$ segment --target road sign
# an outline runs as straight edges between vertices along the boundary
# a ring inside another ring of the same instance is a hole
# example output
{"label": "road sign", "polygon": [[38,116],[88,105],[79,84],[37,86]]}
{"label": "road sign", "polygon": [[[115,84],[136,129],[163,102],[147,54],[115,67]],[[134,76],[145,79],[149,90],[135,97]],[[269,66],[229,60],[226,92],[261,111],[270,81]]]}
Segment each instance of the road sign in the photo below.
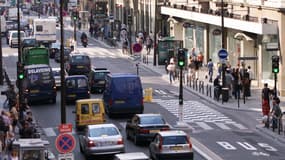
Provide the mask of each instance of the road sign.
{"label": "road sign", "polygon": [[63,134],[58,135],[55,142],[57,151],[64,154],[69,153],[73,151],[76,145],[76,142],[74,137],[70,134],[66,133],[61,133]]}
{"label": "road sign", "polygon": [[139,43],[135,43],[133,46],[133,51],[136,52],[141,52],[142,50],[142,45]]}
{"label": "road sign", "polygon": [[69,153],[67,154],[59,154],[58,156],[58,160],[74,160],[74,156],[73,153]]}
{"label": "road sign", "polygon": [[228,53],[225,49],[221,49],[220,51],[219,49],[218,55],[220,59],[226,59],[228,55]]}
{"label": "road sign", "polygon": [[60,124],[59,127],[59,132],[62,133],[72,132],[72,124],[70,123],[66,124]]}

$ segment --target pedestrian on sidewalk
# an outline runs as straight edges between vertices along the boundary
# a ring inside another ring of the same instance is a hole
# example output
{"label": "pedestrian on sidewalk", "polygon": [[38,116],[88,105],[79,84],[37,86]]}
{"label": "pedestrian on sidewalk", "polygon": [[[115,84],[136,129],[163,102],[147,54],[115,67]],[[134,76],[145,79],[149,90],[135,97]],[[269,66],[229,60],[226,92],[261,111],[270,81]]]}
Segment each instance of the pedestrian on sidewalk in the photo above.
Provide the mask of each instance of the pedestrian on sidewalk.
{"label": "pedestrian on sidewalk", "polygon": [[210,60],[209,58],[208,64],[207,62],[208,74],[209,78],[209,82],[212,82],[213,73],[213,69],[214,65],[211,58]]}
{"label": "pedestrian on sidewalk", "polygon": [[272,117],[272,127],[274,132],[274,129],[278,127],[278,123],[279,123],[278,121],[280,120],[282,113],[281,109],[279,105],[280,103],[280,99],[278,97],[274,97],[272,103],[273,106],[272,109],[271,113]]}
{"label": "pedestrian on sidewalk", "polygon": [[91,37],[93,37],[94,31],[94,25],[92,23],[89,28],[89,32]]}
{"label": "pedestrian on sidewalk", "polygon": [[262,90],[262,112],[265,125],[265,127],[269,127],[269,121],[270,105],[270,96],[272,93],[272,91],[268,88],[268,84],[266,83],[265,82],[264,87]]}
{"label": "pedestrian on sidewalk", "polygon": [[248,66],[247,71],[249,75],[249,95],[251,95],[251,83],[254,78],[254,74],[251,68],[251,66]]}
{"label": "pedestrian on sidewalk", "polygon": [[146,45],[147,55],[149,55],[152,47],[153,45],[153,41],[150,36],[147,36],[146,41]]}
{"label": "pedestrian on sidewalk", "polygon": [[169,75],[170,84],[172,84],[172,81],[175,81],[175,69],[176,71],[174,62],[169,61],[171,62],[170,63],[167,67],[167,68]]}
{"label": "pedestrian on sidewalk", "polygon": [[220,76],[218,75],[217,74],[216,78],[215,78],[213,83],[214,87],[214,100],[215,98],[218,102],[219,100],[219,99],[221,92],[221,88],[222,88],[220,84]]}

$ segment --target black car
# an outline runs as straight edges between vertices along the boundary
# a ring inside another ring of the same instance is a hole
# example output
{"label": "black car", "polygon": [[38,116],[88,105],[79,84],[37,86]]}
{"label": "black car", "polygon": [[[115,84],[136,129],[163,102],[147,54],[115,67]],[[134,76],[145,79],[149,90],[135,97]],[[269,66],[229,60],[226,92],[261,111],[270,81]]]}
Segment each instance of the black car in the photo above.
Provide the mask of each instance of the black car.
{"label": "black car", "polygon": [[127,139],[132,139],[136,145],[140,143],[141,142],[149,142],[154,138],[155,134],[161,131],[171,130],[170,129],[170,127],[166,122],[162,116],[163,115],[157,114],[136,114],[130,119],[132,120],[128,120],[126,126],[126,133]]}
{"label": "black car", "polygon": [[38,44],[35,38],[30,37],[26,37],[22,39],[21,38],[22,42],[21,43],[22,47],[34,47],[38,46]]}
{"label": "black car", "polygon": [[89,75],[89,79],[88,79],[90,87],[91,93],[96,93],[94,92],[102,93],[104,91],[105,87],[106,80],[105,79],[106,75],[110,73],[110,71],[106,68],[93,68],[90,73]]}
{"label": "black car", "polygon": [[[70,54],[72,51],[70,48],[65,47],[64,50],[64,61],[68,60],[68,58]],[[61,59],[60,57],[61,51],[60,53],[60,48],[56,51],[55,49],[55,53],[54,58],[55,62],[58,62],[59,63]]]}
{"label": "black car", "polygon": [[91,61],[89,56],[83,53],[76,52],[72,52],[69,56],[67,61],[66,64],[66,69],[68,73],[68,75],[84,75],[88,76],[91,70]]}

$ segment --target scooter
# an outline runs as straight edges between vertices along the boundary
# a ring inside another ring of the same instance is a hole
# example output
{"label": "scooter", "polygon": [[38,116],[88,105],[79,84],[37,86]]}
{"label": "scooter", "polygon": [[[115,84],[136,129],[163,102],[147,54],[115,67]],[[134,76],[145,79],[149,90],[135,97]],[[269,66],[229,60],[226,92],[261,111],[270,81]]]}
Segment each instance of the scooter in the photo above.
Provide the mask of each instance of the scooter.
{"label": "scooter", "polygon": [[88,44],[88,39],[87,38],[83,38],[81,41],[83,46],[86,48]]}

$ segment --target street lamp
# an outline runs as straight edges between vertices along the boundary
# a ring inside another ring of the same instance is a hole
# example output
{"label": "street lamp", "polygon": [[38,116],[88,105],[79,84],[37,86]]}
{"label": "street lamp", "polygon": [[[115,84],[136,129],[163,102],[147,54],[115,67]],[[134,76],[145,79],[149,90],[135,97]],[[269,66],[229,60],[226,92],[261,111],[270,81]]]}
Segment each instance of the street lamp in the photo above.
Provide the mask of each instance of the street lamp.
{"label": "street lamp", "polygon": [[63,6],[64,0],[60,0],[60,34],[61,38],[60,47],[60,55],[61,63],[60,61],[61,77],[61,110],[61,123],[64,124],[66,123],[66,109],[65,96],[66,92],[65,87],[65,80],[64,82],[65,76],[64,59],[64,37],[63,20]]}

